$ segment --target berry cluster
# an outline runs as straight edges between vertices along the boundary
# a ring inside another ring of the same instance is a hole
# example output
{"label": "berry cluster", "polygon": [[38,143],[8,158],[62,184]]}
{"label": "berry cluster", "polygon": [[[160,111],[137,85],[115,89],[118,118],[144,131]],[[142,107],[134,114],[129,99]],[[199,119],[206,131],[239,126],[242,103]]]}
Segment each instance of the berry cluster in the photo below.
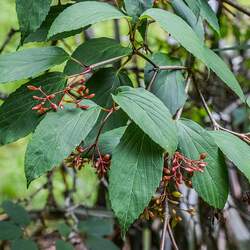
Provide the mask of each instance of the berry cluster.
{"label": "berry cluster", "polygon": [[104,177],[107,172],[109,168],[111,160],[111,156],[109,154],[105,154],[103,157],[100,153],[96,160],[94,166],[96,169],[97,175],[98,173],[99,177]]}
{"label": "berry cluster", "polygon": [[204,153],[200,154],[200,156],[199,160],[195,160],[189,159],[183,155],[179,152],[175,152],[170,167],[169,164],[168,157],[165,157],[164,167],[163,174],[164,172],[163,179],[164,182],[168,182],[172,180],[174,181],[176,187],[178,188],[179,185],[183,183],[183,181],[186,183],[190,182],[188,178],[186,178],[187,175],[192,176],[194,172],[202,172],[204,171],[204,167],[208,165],[207,164],[204,160],[208,154]]}
{"label": "berry cluster", "polygon": [[[33,99],[38,101],[41,103],[36,104],[32,109],[32,110],[36,110],[39,114],[43,114],[48,111],[51,110],[57,111],[59,107],[63,110],[63,102],[69,103],[73,103],[75,104],[77,108],[86,109],[90,106],[84,105],[82,105],[81,102],[84,99],[92,99],[95,95],[94,93],[90,94],[88,89],[85,84],[85,80],[83,78],[78,81],[68,85],[65,89],[49,94],[48,94],[43,90],[41,86],[37,87],[33,85],[28,85],[27,88],[31,91],[39,91],[41,95],[42,96],[33,95]],[[56,103],[54,100],[57,95],[63,95],[63,96],[59,102],[60,103]]]}

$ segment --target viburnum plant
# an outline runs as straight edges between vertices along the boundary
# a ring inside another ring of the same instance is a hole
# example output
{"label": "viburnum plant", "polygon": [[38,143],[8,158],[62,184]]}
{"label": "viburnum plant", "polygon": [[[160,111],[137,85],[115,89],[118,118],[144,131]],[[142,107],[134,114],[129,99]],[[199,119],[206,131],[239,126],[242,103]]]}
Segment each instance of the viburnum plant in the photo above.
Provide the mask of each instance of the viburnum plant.
{"label": "viburnum plant", "polygon": [[[37,178],[62,165],[79,171],[87,164],[92,164],[101,180],[106,182],[111,207],[118,220],[123,234],[127,231],[130,225],[139,217],[148,219],[158,217],[168,226],[171,218],[172,225],[182,219],[176,213],[183,188],[194,188],[201,198],[213,207],[222,209],[227,201],[229,185],[227,168],[224,155],[237,166],[242,173],[250,180],[250,163],[249,135],[229,130],[216,121],[199,85],[195,79],[207,69],[213,71],[236,95],[242,103],[249,104],[238,81],[225,62],[212,50],[206,45],[204,24],[209,32],[217,32],[220,36],[220,27],[216,16],[206,0],[193,1],[187,0],[156,1],[146,0],[102,1],[78,1],[64,5],[60,3],[51,7],[51,1],[16,0],[16,7],[21,33],[20,47],[27,42],[48,41],[55,45],[59,41],[79,33],[98,22],[116,19],[124,19],[128,30],[126,46],[121,45],[119,41],[105,37],[93,38],[85,41],[70,55],[62,48],[56,46],[29,48],[0,56],[0,83],[7,83],[23,79],[29,80],[8,97],[0,108],[0,144],[5,145],[32,133],[25,155],[25,173],[28,185]],[[195,89],[210,119],[211,128],[205,129],[193,120],[181,117],[187,101],[189,88]],[[156,23],[159,25],[163,34],[167,32],[172,40],[161,41],[176,49],[172,54],[153,50],[147,40],[153,30],[149,28]],[[145,63],[144,73],[131,67],[133,60],[140,60]],[[55,72],[52,67],[66,62],[63,72]],[[192,216],[195,210],[190,206],[187,212]],[[26,11],[28,7],[33,10],[27,18]],[[136,79],[132,77],[135,70],[139,71]]]}

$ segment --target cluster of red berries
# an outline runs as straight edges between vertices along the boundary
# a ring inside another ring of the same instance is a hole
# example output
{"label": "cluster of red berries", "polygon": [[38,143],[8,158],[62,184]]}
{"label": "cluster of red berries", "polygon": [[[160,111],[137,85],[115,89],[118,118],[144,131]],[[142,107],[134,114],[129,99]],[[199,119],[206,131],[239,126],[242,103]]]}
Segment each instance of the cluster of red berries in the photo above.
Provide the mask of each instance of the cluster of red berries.
{"label": "cluster of red berries", "polygon": [[[88,89],[85,84],[85,81],[86,80],[82,79],[77,82],[69,85],[64,89],[51,94],[47,94],[42,88],[41,86],[37,87],[33,85],[28,85],[27,88],[31,91],[39,91],[42,96],[33,95],[33,99],[38,101],[41,103],[39,103],[32,108],[32,110],[36,110],[39,114],[43,114],[48,111],[51,110],[57,111],[59,107],[63,110],[63,102],[71,103],[75,103],[76,107],[78,108],[85,109],[83,110],[88,109],[89,106],[85,105],[82,105],[81,102],[84,99],[92,99],[95,95],[94,93],[90,94]],[[54,102],[56,95],[64,95],[61,99],[58,104]]]}
{"label": "cluster of red berries", "polygon": [[187,182],[191,182],[186,178],[186,174],[190,175],[192,176],[194,172],[202,172],[204,171],[204,167],[208,165],[207,164],[204,160],[207,156],[207,154],[205,153],[200,154],[200,156],[199,160],[195,160],[189,159],[183,155],[179,152],[175,152],[175,153],[171,162],[171,166],[169,166],[168,158],[166,155],[165,159],[163,173],[163,180],[164,182],[168,182],[171,180],[175,181],[174,182],[176,187],[178,188],[178,186],[184,182],[189,183]]}
{"label": "cluster of red berries", "polygon": [[77,170],[81,170],[84,165],[89,163],[91,161],[88,159],[83,157],[83,153],[84,153],[86,149],[81,146],[77,146],[79,147],[76,147],[75,151],[71,153],[69,157],[65,160],[65,165],[68,167],[73,168]]}
{"label": "cluster of red berries", "polygon": [[96,160],[94,166],[96,169],[97,175],[98,173],[99,177],[104,177],[107,172],[109,168],[111,160],[111,156],[109,154],[105,154],[103,157],[100,153]]}

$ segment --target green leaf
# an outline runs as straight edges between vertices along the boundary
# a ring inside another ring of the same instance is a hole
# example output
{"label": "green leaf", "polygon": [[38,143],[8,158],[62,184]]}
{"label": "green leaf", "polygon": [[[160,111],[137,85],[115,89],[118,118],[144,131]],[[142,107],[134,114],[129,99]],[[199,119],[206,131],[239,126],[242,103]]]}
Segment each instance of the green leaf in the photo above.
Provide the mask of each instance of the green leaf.
{"label": "green leaf", "polygon": [[14,240],[11,244],[11,250],[38,250],[38,248],[35,242],[31,240],[21,239],[16,239],[18,240]]}
{"label": "green leaf", "polygon": [[70,31],[85,27],[102,21],[122,18],[126,16],[116,8],[106,3],[99,2],[95,1],[87,1],[83,2],[77,3],[67,8],[56,18],[51,27],[49,31],[48,38],[56,34],[63,32]]}
{"label": "green leaf", "polygon": [[57,240],[56,243],[56,250],[74,250],[74,247],[69,243],[62,240]]}
{"label": "green leaf", "polygon": [[58,228],[58,230],[61,236],[62,236],[66,238],[68,237],[72,230],[66,223],[60,223],[57,228]]}
{"label": "green leaf", "polygon": [[[86,86],[90,89],[90,93],[95,93],[95,97],[93,99],[97,104],[108,109],[112,107],[113,103],[112,95],[119,86],[127,85],[132,86],[132,82],[124,71],[117,72],[114,68],[108,67],[110,68],[104,68],[99,70],[87,81]],[[120,109],[112,114],[106,122],[102,132],[105,132],[113,129],[119,127],[126,125],[128,120],[128,116]],[[100,122],[104,119],[107,114],[105,111],[99,117],[98,121],[96,125],[90,133],[87,139],[90,141],[95,138],[100,126]]]}
{"label": "green leaf", "polygon": [[[184,78],[180,70],[171,71],[167,70],[161,70],[158,74],[151,88],[151,92],[155,94],[167,107],[173,116],[176,112],[176,111],[184,105],[187,99],[187,95],[185,92],[185,83]],[[152,55],[150,59],[156,64],[162,66],[176,65],[180,65],[180,61],[175,58],[171,58],[166,54],[158,52]],[[148,85],[152,77],[153,73],[153,68],[151,64],[147,63],[145,68],[144,73],[145,84]]]}
{"label": "green leaf", "polygon": [[12,221],[21,226],[27,226],[31,221],[29,215],[25,209],[21,206],[18,204],[16,204],[11,201],[5,201],[2,203],[2,207],[4,210],[8,215]]}
{"label": "green leaf", "polygon": [[[104,37],[100,37],[102,38],[95,38],[87,41],[82,44],[73,52],[72,57],[76,59],[85,65],[89,65],[93,64],[113,58],[121,56],[125,56],[131,54],[132,52],[131,48],[121,46],[118,42],[113,39]],[[69,60],[66,65],[64,72],[68,75],[76,74],[82,72],[83,68],[78,64],[72,60]]]}
{"label": "green leaf", "polygon": [[133,122],[127,128],[119,144],[116,148],[114,154],[113,152],[109,176],[109,192],[112,208],[118,218],[123,234],[127,230],[130,224],[134,222],[143,211],[150,201],[156,190],[156,189],[160,182],[162,176],[163,164],[163,150],[155,143],[138,127]]}
{"label": "green leaf", "polygon": [[112,154],[115,148],[119,143],[121,138],[125,131],[127,127],[125,126],[117,128],[108,131],[102,134],[101,135],[99,139],[98,146],[100,151],[103,155],[108,154]]}
{"label": "green leaf", "polygon": [[214,139],[215,142],[228,159],[234,163],[238,168],[248,179],[250,182],[250,166],[249,168],[250,160],[250,146],[246,143],[237,137],[227,132],[221,131],[211,131],[210,133]]}
{"label": "green leaf", "polygon": [[35,0],[37,1],[31,0],[16,0],[16,9],[20,28],[21,32],[21,44],[24,39],[28,35],[40,27],[40,26],[45,19],[49,11],[52,0]]}
{"label": "green leaf", "polygon": [[[60,90],[64,89],[66,82],[66,78],[64,74],[57,72],[52,73],[48,73],[32,80],[19,88],[8,97],[2,106],[0,106],[0,145],[4,145],[15,141],[25,136],[34,131],[36,127],[43,118],[45,116],[38,115],[36,111],[32,111],[32,107],[39,103],[39,101],[33,99],[32,96],[37,94],[37,92],[27,90],[27,85],[41,86],[46,93],[53,93]],[[54,100],[58,102],[62,95],[58,95]]]}
{"label": "green leaf", "polygon": [[124,0],[125,9],[129,16],[131,16],[135,19],[139,17],[145,10],[152,7],[153,5],[154,0]]}
{"label": "green leaf", "polygon": [[142,88],[133,88],[126,86],[118,88],[118,95],[113,95],[113,99],[144,132],[149,135],[149,137],[157,143],[163,148],[167,150],[170,155],[176,150],[177,144],[176,125],[172,118],[170,113],[166,106],[153,94],[146,90]]}
{"label": "green leaf", "polygon": [[11,222],[7,221],[0,221],[0,240],[11,240],[16,239],[21,237],[22,233],[21,228]]}
{"label": "green leaf", "polygon": [[197,17],[202,16],[211,26],[219,35],[220,33],[220,29],[217,17],[215,13],[209,5],[207,0],[185,0],[190,8],[191,8],[193,12]]}
{"label": "green leaf", "polygon": [[[49,30],[53,22],[60,13],[66,8],[72,5],[70,4],[66,4],[64,5],[60,5],[52,6],[46,18],[40,27],[35,31],[31,33],[24,39],[24,43],[35,42],[41,42],[46,41],[48,40],[47,37]],[[78,29],[78,30],[66,32],[61,33],[51,37],[49,40],[57,40],[71,36],[72,36],[81,32],[82,32],[82,29]]]}
{"label": "green leaf", "polygon": [[205,130],[196,123],[190,120],[183,119],[179,121],[178,120],[177,124],[179,140],[179,149],[185,156],[189,158],[198,160],[201,153],[207,153],[207,156],[205,160],[208,164],[205,168],[205,170],[203,173],[199,172],[195,173],[192,179],[193,185],[194,188],[203,199],[209,204],[217,208],[223,208],[226,202],[228,195],[229,184],[228,183],[228,173],[223,156],[213,139],[206,130]]}
{"label": "green leaf", "polygon": [[197,18],[190,8],[182,1],[184,0],[172,0],[171,3],[177,15],[178,15],[184,19],[192,28],[200,39],[203,41],[204,41],[204,30],[202,18],[200,17]]}
{"label": "green leaf", "polygon": [[0,55],[0,73],[1,77],[0,79],[0,83],[4,83],[19,80],[28,78],[37,75],[42,72],[54,66],[62,63],[68,59],[68,54],[62,49],[58,47],[44,47],[42,48],[33,48],[7,54]]}
{"label": "green leaf", "polygon": [[82,232],[89,234],[87,235],[104,236],[111,235],[113,232],[114,228],[114,223],[113,219],[105,218],[88,217],[86,220],[82,221],[80,221],[78,225],[78,229]]}
{"label": "green leaf", "polygon": [[237,80],[224,61],[211,50],[205,46],[201,40],[187,23],[182,19],[176,15],[167,11],[159,9],[150,9],[142,14],[142,18],[149,16],[156,20],[164,30],[168,32],[185,48],[196,57],[204,63],[216,73],[240,98],[245,103],[245,98],[242,90]]}
{"label": "green leaf", "polygon": [[84,104],[91,106],[86,110],[82,110],[69,105],[62,110],[55,112],[48,113],[38,126],[36,129],[31,141],[28,145],[25,157],[25,173],[28,185],[34,180],[46,172],[51,170],[62,162],[86,137],[93,127],[97,120],[101,110],[102,109],[91,101],[87,102],[85,100]]}
{"label": "green leaf", "polygon": [[91,235],[89,235],[86,239],[86,244],[89,250],[118,250],[119,248],[111,241],[110,240],[95,236]]}
{"label": "green leaf", "polygon": [[247,102],[248,107],[250,107],[250,97],[248,97],[246,102]]}

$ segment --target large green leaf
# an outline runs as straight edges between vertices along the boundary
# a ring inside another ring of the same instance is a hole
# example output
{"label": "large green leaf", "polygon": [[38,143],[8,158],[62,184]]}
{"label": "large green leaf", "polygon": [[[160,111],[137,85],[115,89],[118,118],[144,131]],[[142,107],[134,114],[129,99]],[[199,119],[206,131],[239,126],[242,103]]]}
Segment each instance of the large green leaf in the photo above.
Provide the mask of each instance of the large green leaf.
{"label": "large green leaf", "polygon": [[38,248],[35,242],[31,240],[27,239],[29,240],[23,239],[16,239],[18,240],[14,240],[11,244],[11,250],[38,250]]}
{"label": "large green leaf", "polygon": [[[121,56],[125,56],[131,54],[132,52],[131,48],[121,46],[118,42],[113,39],[104,37],[100,37],[102,38],[97,38],[91,39],[82,44],[73,52],[72,57],[78,60],[82,63],[86,65],[90,65],[93,64],[113,58]],[[66,65],[64,72],[68,75],[79,73],[83,71],[82,66],[71,60],[69,60]]]}
{"label": "large green leaf", "polygon": [[[33,99],[32,96],[40,93],[41,92],[36,93],[27,89],[27,85],[41,86],[46,93],[53,93],[60,90],[64,89],[66,82],[66,78],[64,74],[57,72],[48,73],[32,80],[19,88],[13,93],[9,96],[2,106],[0,106],[0,145],[2,145],[13,142],[25,136],[34,131],[34,130],[44,116],[38,115],[36,111],[31,111],[32,107],[39,103],[38,101]],[[58,95],[55,99],[57,102],[62,95]]]}
{"label": "large green leaf", "polygon": [[178,133],[179,139],[179,148],[182,153],[188,158],[198,160],[201,153],[207,153],[207,157],[205,160],[208,164],[205,168],[205,172],[197,172],[192,179],[194,188],[203,199],[209,204],[217,208],[223,208],[226,202],[228,194],[228,174],[223,155],[219,150],[213,139],[206,130],[205,130],[196,123],[190,120],[183,119],[177,122]]}
{"label": "large green leaf", "polygon": [[11,201],[5,201],[2,203],[2,207],[4,210],[8,215],[12,221],[19,225],[23,226],[27,226],[31,221],[29,215],[23,207],[18,204],[16,204]]}
{"label": "large green leaf", "polygon": [[122,18],[126,16],[116,8],[106,3],[99,2],[95,1],[87,1],[83,2],[77,3],[72,6],[67,8],[56,18],[51,27],[49,31],[48,38],[56,34],[68,31],[70,31],[85,27],[92,24],[103,21],[107,20],[118,19]]}
{"label": "large green leaf", "polygon": [[33,48],[7,54],[1,55],[0,58],[0,83],[4,83],[28,78],[37,75],[42,72],[54,66],[62,63],[69,58],[68,54],[61,48],[57,47],[45,47],[41,48]]}
{"label": "large green leaf", "polygon": [[[52,6],[46,18],[39,28],[33,32],[28,35],[24,40],[24,43],[35,42],[41,42],[46,41],[48,40],[47,37],[49,30],[53,22],[58,15],[66,8],[70,6],[71,6],[71,4],[67,4],[65,5],[60,5]],[[49,40],[58,40],[64,38],[71,36],[72,36],[81,32],[82,32],[82,29],[78,29],[78,30],[66,32],[61,33],[51,37]]]}
{"label": "large green leaf", "polygon": [[11,240],[16,239],[21,237],[22,233],[22,232],[21,228],[16,225],[12,222],[8,221],[0,221],[0,240]]}
{"label": "large green leaf", "polygon": [[[167,107],[173,116],[177,110],[185,104],[187,98],[187,94],[185,92],[185,85],[184,78],[180,70],[170,71],[164,70],[159,72],[151,88],[151,92],[155,94]],[[151,59],[155,64],[163,66],[180,65],[180,61],[175,58],[171,58],[166,54],[158,52],[152,55]],[[153,73],[153,68],[151,64],[147,63],[144,71],[145,81],[146,85],[148,85],[152,77]]]}
{"label": "large green leaf", "polygon": [[27,148],[25,159],[25,173],[28,185],[29,185],[31,181],[60,164],[74,149],[78,145],[84,140],[95,124],[98,118],[101,108],[92,102],[85,103],[86,104],[91,106],[86,110],[81,110],[70,105],[62,110],[55,112],[48,113],[46,116],[38,126]]}
{"label": "large green leaf", "polygon": [[237,80],[233,74],[223,60],[211,50],[205,46],[201,40],[187,23],[182,19],[176,15],[167,11],[159,9],[149,9],[142,14],[142,19],[148,16],[151,17],[158,22],[163,29],[168,32],[184,47],[191,53],[199,59],[215,72],[240,98],[241,100],[245,102],[245,98],[242,90]]}
{"label": "large green leaf", "polygon": [[125,86],[119,88],[117,95],[113,95],[113,99],[144,132],[149,135],[149,137],[157,143],[171,154],[176,150],[177,144],[176,125],[172,118],[170,113],[166,106],[153,94],[146,90],[142,88],[133,88]]}
{"label": "large green leaf", "polygon": [[214,139],[215,142],[221,150],[227,157],[227,158],[235,164],[238,168],[248,179],[250,182],[250,146],[237,137],[227,132],[221,131],[211,131],[210,133]]}
{"label": "large green leaf", "polygon": [[217,33],[220,33],[220,29],[217,17],[215,13],[211,8],[207,0],[185,0],[191,9],[192,9],[196,16],[197,16],[201,15],[203,18],[207,20],[207,21],[211,26]]}
{"label": "large green leaf", "polygon": [[19,24],[21,32],[22,40],[23,41],[25,37],[40,27],[40,26],[45,19],[49,11],[52,0],[35,0],[37,1],[31,0],[16,0],[16,9],[18,17]]}
{"label": "large green leaf", "polygon": [[190,8],[182,1],[184,0],[172,0],[171,3],[177,15],[178,15],[184,19],[192,28],[200,39],[203,41],[204,39],[204,33],[205,33],[203,25],[203,21],[201,17],[199,17],[197,18]]}
{"label": "large green leaf", "polygon": [[109,183],[110,181],[109,191],[112,209],[114,210],[115,214],[118,218],[123,233],[127,230],[130,224],[134,222],[143,211],[148,204],[155,192],[157,187],[159,184],[162,177],[163,163],[163,153],[161,148],[155,143],[138,127],[133,122],[127,128],[120,142],[112,156],[112,160],[109,175]]}

